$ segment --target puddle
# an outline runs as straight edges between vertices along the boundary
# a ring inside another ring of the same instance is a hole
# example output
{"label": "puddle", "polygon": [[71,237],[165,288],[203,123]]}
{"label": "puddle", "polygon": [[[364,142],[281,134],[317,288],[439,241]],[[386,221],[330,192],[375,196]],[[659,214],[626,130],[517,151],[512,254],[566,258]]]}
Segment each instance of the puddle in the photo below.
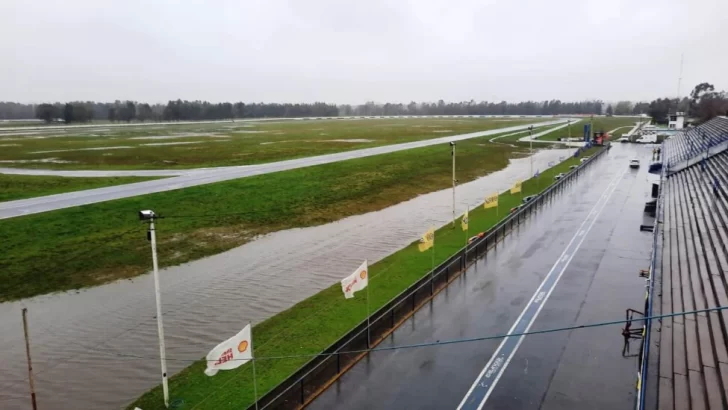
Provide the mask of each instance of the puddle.
{"label": "puddle", "polygon": [[229,136],[227,136],[215,133],[178,133],[174,134],[166,135],[144,136],[132,137],[128,139],[135,140],[161,140],[182,138],[197,137],[220,137],[224,138]]}
{"label": "puddle", "polygon": [[0,160],[0,163],[23,163],[21,164],[28,163],[54,163],[59,164],[74,163],[77,161],[71,161],[63,160],[56,158],[43,158],[45,159],[23,160]]}
{"label": "puddle", "polygon": [[35,135],[42,134],[42,132],[40,131],[20,131],[6,132],[2,132],[2,129],[0,129],[0,136],[16,136],[31,135]]}
{"label": "puddle", "polygon": [[330,140],[325,140],[320,142],[336,142],[355,143],[362,143],[373,142],[376,140],[366,139],[334,139]]}
{"label": "puddle", "polygon": [[104,147],[82,148],[75,149],[57,150],[39,151],[29,152],[29,154],[36,154],[53,153],[65,152],[88,151],[103,151],[107,150],[126,149],[135,148],[131,146],[112,146],[110,147]]}
{"label": "puddle", "polygon": [[[282,231],[265,236],[224,253],[160,271],[169,371],[172,375],[206,354],[209,349],[250,321],[257,323],[334,284],[366,259],[373,263],[414,241],[427,227],[444,225],[452,217],[452,190],[444,189],[374,212],[347,218],[322,226]],[[20,309],[25,306],[30,310],[33,357],[39,401],[49,408],[120,408],[159,382],[159,367],[153,278],[149,274],[77,292],[58,293],[0,305],[0,334],[2,338],[0,391],[8,394],[3,410],[27,409],[27,372],[23,336],[19,323]],[[512,160],[509,167],[457,187],[457,214],[482,202],[484,193],[508,189],[515,179],[528,177],[530,158]],[[545,169],[549,162],[570,154],[573,150],[544,150],[536,153],[533,160],[535,169]],[[123,354],[151,358],[134,360]],[[165,235],[162,220],[158,235]],[[366,246],[362,246],[361,237],[367,237]]]}
{"label": "puddle", "polygon": [[348,143],[364,143],[373,142],[376,140],[366,139],[330,139],[328,140],[293,140],[273,141],[261,142],[260,145],[267,145],[281,143],[295,142],[302,143],[300,142],[317,143],[337,142]]}
{"label": "puddle", "polygon": [[147,143],[141,144],[138,146],[164,146],[177,145],[198,144],[208,142],[206,141],[186,141],[184,142],[171,142],[151,143]]}

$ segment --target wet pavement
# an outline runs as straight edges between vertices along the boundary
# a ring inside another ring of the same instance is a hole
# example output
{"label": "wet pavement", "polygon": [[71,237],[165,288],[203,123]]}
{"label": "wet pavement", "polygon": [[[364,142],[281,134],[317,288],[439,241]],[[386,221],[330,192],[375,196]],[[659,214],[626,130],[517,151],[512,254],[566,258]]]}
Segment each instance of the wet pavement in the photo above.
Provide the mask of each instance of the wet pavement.
{"label": "wet pavement", "polygon": [[[429,226],[442,226],[452,217],[452,191],[447,189],[421,196],[377,212],[355,216],[322,226],[277,232],[221,254],[161,271],[162,298],[169,370],[173,374],[202,357],[223,338],[250,321],[257,323],[289,307],[340,280],[366,259],[374,263],[416,240]],[[81,291],[53,294],[0,305],[0,395],[0,409],[27,409],[27,373],[20,311],[23,306],[29,309],[31,341],[40,409],[99,408],[120,408],[160,382],[153,284],[150,274]],[[514,180],[528,177],[530,159],[514,159],[507,168],[457,187],[457,213],[482,202],[485,193],[509,188]],[[535,153],[534,168],[545,169],[548,163],[570,154],[573,150],[546,150]],[[163,220],[157,227],[157,235],[165,235]],[[367,237],[367,244],[362,244],[360,237]]]}
{"label": "wet pavement", "polygon": [[[651,233],[638,231],[643,219],[643,207],[650,194],[647,165],[651,147],[620,144],[592,164],[588,169],[487,255],[419,311],[379,346],[390,346],[504,334],[533,320],[530,331],[622,319],[627,308],[641,309],[644,302],[644,281],[637,274],[649,264]],[[430,409],[478,408],[493,409],[612,409],[633,407],[637,366],[636,357],[622,358],[623,339],[619,325],[530,336],[372,353],[356,365],[308,407],[316,409],[384,409],[407,408]],[[627,169],[628,160],[636,156],[642,158],[643,165],[638,172]],[[561,275],[549,296],[540,285],[551,286],[552,271]],[[631,346],[632,353],[638,353],[639,347],[636,343]],[[529,310],[534,303],[541,304],[541,309]]]}
{"label": "wet pavement", "polygon": [[[444,137],[342,152],[255,165],[197,169],[185,171],[180,175],[164,179],[72,192],[14,201],[0,202],[0,219],[10,218],[72,207],[153,193],[162,192],[235,179],[330,163],[424,147],[520,130],[532,125],[544,126],[564,123],[568,119],[556,119],[551,121],[534,123]],[[84,176],[131,176],[130,171],[78,171]],[[144,176],[168,176],[177,172],[166,170],[143,170],[137,175]],[[12,173],[13,169],[5,168],[2,173]],[[17,173],[29,174],[29,171],[22,170]],[[68,176],[70,171],[64,171],[64,176]],[[45,169],[45,175],[49,175]]]}

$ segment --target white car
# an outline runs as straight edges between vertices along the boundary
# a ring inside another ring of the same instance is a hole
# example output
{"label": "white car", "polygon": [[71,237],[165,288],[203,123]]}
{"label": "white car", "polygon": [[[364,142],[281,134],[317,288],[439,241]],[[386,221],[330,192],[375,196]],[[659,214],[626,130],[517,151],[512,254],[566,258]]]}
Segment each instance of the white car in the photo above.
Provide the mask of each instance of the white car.
{"label": "white car", "polygon": [[557,174],[554,178],[556,180],[558,180],[564,177],[567,174],[561,173]]}
{"label": "white car", "polygon": [[640,166],[640,161],[637,159],[632,159],[631,161],[630,159],[629,166],[631,168],[639,168]]}
{"label": "white car", "polygon": [[629,138],[625,137],[624,137],[617,139],[617,142],[624,143],[626,143],[630,141]]}
{"label": "white car", "polygon": [[657,136],[653,134],[647,134],[649,135],[644,135],[635,141],[638,143],[646,143],[644,144],[651,143],[656,143],[657,141]]}
{"label": "white car", "polygon": [[590,156],[586,156],[580,159],[581,164],[582,163],[586,161],[590,158]]}

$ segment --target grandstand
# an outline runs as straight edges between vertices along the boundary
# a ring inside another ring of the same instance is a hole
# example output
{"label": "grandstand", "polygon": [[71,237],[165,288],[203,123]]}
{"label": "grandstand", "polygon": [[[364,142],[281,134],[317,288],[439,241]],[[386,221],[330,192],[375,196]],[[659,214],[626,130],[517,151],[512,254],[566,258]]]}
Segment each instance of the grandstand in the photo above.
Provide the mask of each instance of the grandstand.
{"label": "grandstand", "polygon": [[682,133],[673,138],[666,140],[663,144],[664,158],[663,163],[672,172],[676,172],[692,164],[691,160],[700,159],[706,153],[713,154],[722,151],[728,143],[728,118],[724,117],[718,117],[700,126],[688,130],[684,133]]}
{"label": "grandstand", "polygon": [[[728,306],[728,154],[728,117],[719,117],[664,142],[662,147],[664,170],[662,174],[656,229],[653,270],[648,313],[658,315]],[[649,332],[645,338],[643,368],[639,408],[650,409],[728,409],[728,309],[668,317],[647,324]]]}

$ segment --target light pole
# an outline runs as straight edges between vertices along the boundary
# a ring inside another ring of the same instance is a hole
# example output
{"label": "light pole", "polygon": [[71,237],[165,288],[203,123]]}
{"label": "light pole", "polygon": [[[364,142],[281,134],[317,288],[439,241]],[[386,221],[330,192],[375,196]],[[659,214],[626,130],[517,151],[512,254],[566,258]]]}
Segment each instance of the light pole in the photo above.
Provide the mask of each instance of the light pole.
{"label": "light pole", "polygon": [[571,140],[570,125],[570,120],[571,119],[567,120],[568,139],[569,142]]}
{"label": "light pole", "polygon": [[139,212],[139,218],[143,221],[149,221],[148,239],[150,240],[151,244],[153,264],[153,273],[155,289],[157,319],[159,342],[162,377],[162,383],[165,407],[169,407],[169,397],[168,382],[166,360],[166,353],[161,304],[160,284],[159,279],[155,229],[154,221],[157,216],[152,210],[144,210]]}
{"label": "light pole", "polygon": [[533,148],[532,143],[533,139],[532,138],[532,133],[533,127],[532,125],[528,127],[529,133],[530,153],[530,175],[533,176]]}
{"label": "light pole", "polygon": [[452,211],[453,217],[452,221],[453,227],[455,227],[456,213],[456,205],[455,203],[456,199],[455,192],[457,180],[456,179],[455,169],[456,161],[455,150],[456,142],[450,142],[451,149],[452,163],[452,180],[453,192],[452,190],[453,201],[452,205],[453,207]]}

